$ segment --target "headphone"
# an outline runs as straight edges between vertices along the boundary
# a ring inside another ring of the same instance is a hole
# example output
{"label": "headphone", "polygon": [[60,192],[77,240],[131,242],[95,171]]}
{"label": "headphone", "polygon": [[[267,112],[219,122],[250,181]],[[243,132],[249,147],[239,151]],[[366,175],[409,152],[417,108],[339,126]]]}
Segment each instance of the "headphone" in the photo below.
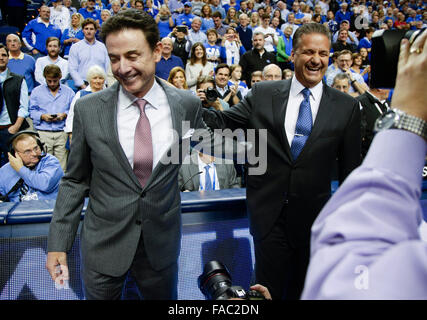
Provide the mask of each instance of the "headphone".
{"label": "headphone", "polygon": [[45,156],[46,152],[45,149],[44,144],[40,139],[38,132],[31,130],[23,130],[16,133],[9,138],[9,151],[15,158],[15,151],[13,148],[13,141],[19,136],[23,134],[29,134],[33,136],[36,140],[37,144],[40,148],[43,153],[44,151],[44,156],[42,153],[42,157]]}

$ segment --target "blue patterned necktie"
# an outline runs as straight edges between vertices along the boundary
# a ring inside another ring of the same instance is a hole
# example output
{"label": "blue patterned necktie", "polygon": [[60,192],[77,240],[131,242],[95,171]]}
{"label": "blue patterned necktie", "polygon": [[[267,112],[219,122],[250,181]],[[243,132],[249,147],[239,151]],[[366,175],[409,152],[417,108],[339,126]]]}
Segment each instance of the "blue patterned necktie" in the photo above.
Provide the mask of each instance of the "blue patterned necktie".
{"label": "blue patterned necktie", "polygon": [[291,148],[291,153],[294,161],[297,159],[303,148],[311,132],[312,126],[312,116],[310,102],[310,91],[308,88],[304,88],[301,92],[303,94],[304,98],[300,105],[299,112],[296,125],[295,135],[292,141]]}
{"label": "blue patterned necktie", "polygon": [[205,190],[213,190],[211,178],[209,172],[209,167],[211,166],[207,165],[205,167]]}

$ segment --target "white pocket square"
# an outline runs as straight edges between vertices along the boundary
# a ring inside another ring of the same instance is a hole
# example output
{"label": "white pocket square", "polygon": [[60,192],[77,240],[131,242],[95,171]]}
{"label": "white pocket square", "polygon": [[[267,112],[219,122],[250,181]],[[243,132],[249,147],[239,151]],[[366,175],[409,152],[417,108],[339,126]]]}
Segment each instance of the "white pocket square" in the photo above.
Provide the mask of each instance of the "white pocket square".
{"label": "white pocket square", "polygon": [[186,139],[191,137],[193,134],[195,130],[194,129],[194,128],[190,129],[182,136],[182,139]]}

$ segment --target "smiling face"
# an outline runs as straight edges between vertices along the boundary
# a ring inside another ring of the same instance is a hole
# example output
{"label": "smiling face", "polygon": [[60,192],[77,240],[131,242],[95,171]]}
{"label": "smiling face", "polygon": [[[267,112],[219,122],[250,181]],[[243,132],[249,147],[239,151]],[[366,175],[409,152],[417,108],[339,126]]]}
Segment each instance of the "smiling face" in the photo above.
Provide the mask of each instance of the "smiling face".
{"label": "smiling face", "polygon": [[109,34],[106,39],[106,46],[111,61],[111,65],[113,74],[126,91],[141,99],[149,90],[152,86],[154,82],[155,67],[161,56],[162,46],[160,42],[157,43],[153,51],[150,47],[142,30],[135,29],[123,29],[123,30]]}
{"label": "smiling face", "polygon": [[326,35],[318,33],[310,33],[308,34],[303,34],[299,40],[297,48],[292,50],[291,56],[295,66],[295,75],[298,81],[307,88],[311,88],[318,84],[322,79],[327,69],[328,65],[330,46],[329,38]]}
{"label": "smiling face", "polygon": [[186,79],[185,81],[185,76],[183,72],[182,71],[178,71],[175,75],[172,80],[172,84],[176,87],[180,89],[185,89],[184,86]]}

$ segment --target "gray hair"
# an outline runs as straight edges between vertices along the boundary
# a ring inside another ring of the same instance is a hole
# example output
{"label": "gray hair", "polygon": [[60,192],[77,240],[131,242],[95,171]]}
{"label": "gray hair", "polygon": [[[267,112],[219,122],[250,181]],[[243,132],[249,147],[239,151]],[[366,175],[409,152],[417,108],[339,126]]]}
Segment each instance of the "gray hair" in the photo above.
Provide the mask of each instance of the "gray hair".
{"label": "gray hair", "polygon": [[87,81],[91,82],[90,81],[91,79],[96,76],[100,76],[105,79],[107,79],[107,77],[106,73],[103,68],[97,65],[92,65],[88,70],[86,77]]}

